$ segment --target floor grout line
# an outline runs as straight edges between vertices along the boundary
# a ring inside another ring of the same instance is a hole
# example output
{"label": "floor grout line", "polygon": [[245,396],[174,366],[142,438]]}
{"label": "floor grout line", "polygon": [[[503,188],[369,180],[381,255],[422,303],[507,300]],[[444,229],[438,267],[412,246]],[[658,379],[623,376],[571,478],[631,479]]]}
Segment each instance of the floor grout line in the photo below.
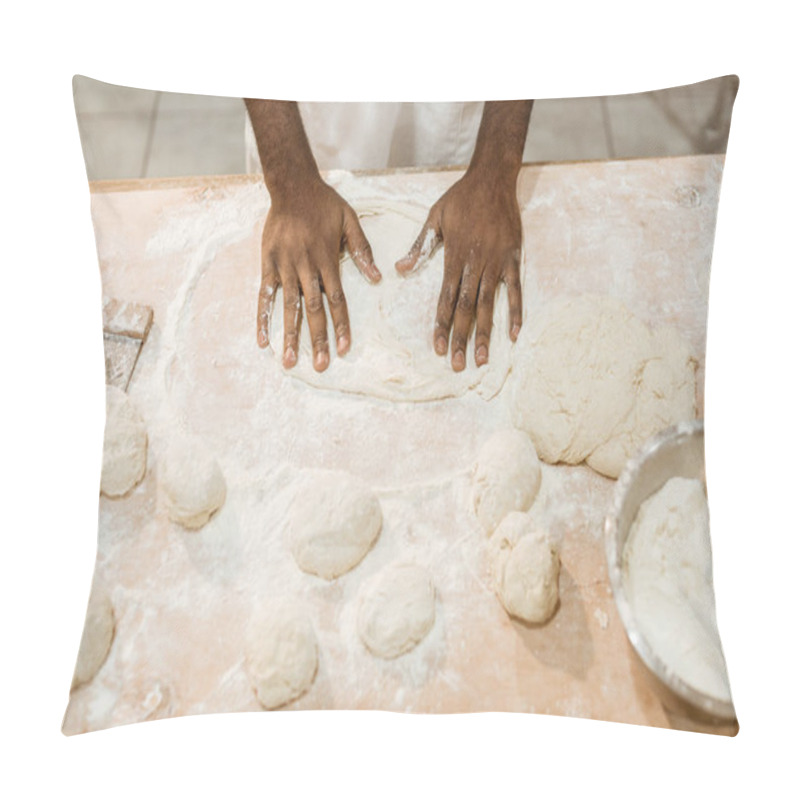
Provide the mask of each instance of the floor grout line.
{"label": "floor grout line", "polygon": [[613,135],[609,110],[608,111],[607,97],[600,97],[604,132],[605,132],[606,144],[609,159],[614,159],[617,157],[613,141]]}
{"label": "floor grout line", "polygon": [[148,131],[143,157],[141,172],[139,178],[146,178],[147,174],[154,136],[155,128],[162,92],[158,91],[151,111],[150,121]]}

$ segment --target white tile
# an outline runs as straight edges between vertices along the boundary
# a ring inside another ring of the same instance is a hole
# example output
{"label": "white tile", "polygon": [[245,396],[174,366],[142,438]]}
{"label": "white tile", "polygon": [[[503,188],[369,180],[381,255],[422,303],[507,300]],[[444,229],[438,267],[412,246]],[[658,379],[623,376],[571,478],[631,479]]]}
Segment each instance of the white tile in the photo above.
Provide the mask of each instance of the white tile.
{"label": "white tile", "polygon": [[245,172],[245,110],[243,102],[240,108],[223,113],[215,112],[158,112],[145,177],[164,177],[221,174],[239,174]]}
{"label": "white tile", "polygon": [[146,146],[150,127],[150,114],[142,114],[137,115],[131,114],[120,117],[102,115],[77,118],[87,171],[88,180],[122,179],[142,177]]}
{"label": "white tile", "polygon": [[727,77],[653,93],[650,98],[660,109],[665,117],[682,129],[690,140],[696,153],[714,153],[725,152],[731,121],[732,106],[738,82],[731,75]]}
{"label": "white tile", "polygon": [[525,162],[605,159],[609,156],[600,100],[596,98],[573,98],[569,99],[548,99],[535,101],[523,158]]}
{"label": "white tile", "polygon": [[611,136],[610,146],[612,158],[653,157],[676,155],[688,155],[694,153],[694,146],[685,129],[677,120],[669,120],[647,92],[642,94],[610,96],[604,99],[608,113]]}
{"label": "white tile", "polygon": [[88,114],[136,114],[147,113],[153,110],[158,92],[105,83],[81,76],[76,75],[73,80],[73,89],[76,111],[79,115]]}
{"label": "white tile", "polygon": [[190,111],[224,113],[236,113],[245,106],[242,98],[167,92],[160,92],[158,109],[159,113],[182,112]]}
{"label": "white tile", "polygon": [[724,152],[731,120],[731,109],[736,87],[735,79],[729,77],[639,94],[611,96],[605,99],[610,121],[612,153],[616,157],[646,157],[718,152]]}

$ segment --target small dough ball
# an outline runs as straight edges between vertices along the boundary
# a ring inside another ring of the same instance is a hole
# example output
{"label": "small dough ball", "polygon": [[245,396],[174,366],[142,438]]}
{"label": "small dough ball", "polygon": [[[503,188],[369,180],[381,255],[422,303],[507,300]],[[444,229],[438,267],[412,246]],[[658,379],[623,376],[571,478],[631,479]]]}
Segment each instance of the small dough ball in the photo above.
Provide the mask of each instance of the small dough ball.
{"label": "small dough ball", "polygon": [[558,583],[560,568],[559,555],[545,533],[538,529],[527,514],[514,512],[506,517],[498,527],[490,542],[495,592],[508,613],[527,622],[540,624],[550,619],[558,603]]}
{"label": "small dough ball", "polygon": [[94,589],[90,596],[87,612],[76,665],[72,683],[73,688],[89,682],[97,673],[105,661],[111,646],[115,627],[115,619],[112,605],[108,595],[103,589]]}
{"label": "small dough ball", "polygon": [[192,436],[180,436],[172,441],[167,449],[160,472],[161,486],[165,495],[170,519],[189,529],[198,529],[207,523],[212,514],[222,506],[226,497],[226,483],[219,465],[202,440]]}
{"label": "small dough ball", "polygon": [[390,565],[378,573],[366,583],[362,591],[358,613],[358,629],[360,637],[367,648],[376,656],[386,659],[392,659],[413,649],[429,632],[433,626],[435,618],[435,590],[428,572],[419,566],[411,564]]}
{"label": "small dough ball", "polygon": [[300,570],[331,580],[352,569],[362,560],[377,538],[382,525],[382,513],[378,499],[368,486],[347,472],[310,469],[303,471],[296,483],[296,492],[289,516],[290,549]]}
{"label": "small dough ball", "polygon": [[284,602],[271,604],[260,609],[250,621],[247,632],[245,659],[245,667],[260,703],[267,709],[279,708],[304,694],[312,685],[316,675],[318,663],[317,639],[311,622],[305,613]]}
{"label": "small dough ball", "polygon": [[126,494],[140,482],[145,474],[147,458],[147,433],[142,419],[125,392],[116,387],[106,386],[106,420],[103,450],[103,460],[100,490],[102,494],[112,498],[120,497]]}
{"label": "small dough ball", "polygon": [[472,489],[472,502],[477,516],[487,533],[491,533],[508,513],[514,511],[526,511],[532,506],[541,485],[541,468],[535,446],[524,432],[512,428],[496,432],[481,448],[473,474]]}

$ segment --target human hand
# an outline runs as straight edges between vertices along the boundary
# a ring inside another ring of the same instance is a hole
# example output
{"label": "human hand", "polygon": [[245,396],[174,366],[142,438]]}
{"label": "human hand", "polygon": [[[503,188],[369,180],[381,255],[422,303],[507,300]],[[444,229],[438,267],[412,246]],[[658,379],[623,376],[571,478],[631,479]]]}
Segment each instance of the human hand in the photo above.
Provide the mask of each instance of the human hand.
{"label": "human hand", "polygon": [[257,340],[260,347],[268,347],[271,316],[278,286],[283,288],[284,321],[283,366],[290,369],[297,363],[303,308],[303,299],[311,337],[314,370],[324,371],[329,363],[327,324],[322,295],[326,295],[335,333],[337,354],[344,355],[350,347],[351,337],[347,305],[340,278],[340,256],[345,247],[362,274],[372,283],[380,281],[381,275],[374,263],[371,249],[355,212],[336,191],[317,177],[293,185],[291,191],[271,193],[271,205],[262,234],[262,273],[257,316]]}
{"label": "human hand", "polygon": [[516,171],[506,172],[471,167],[432,207],[422,230],[406,256],[396,263],[396,269],[403,275],[409,274],[423,264],[439,244],[444,244],[444,271],[434,327],[434,348],[437,354],[446,356],[449,339],[452,369],[459,372],[466,367],[466,348],[472,324],[475,319],[475,363],[480,366],[488,362],[496,289],[500,280],[507,284],[509,309],[509,337],[516,342],[522,323],[522,301],[520,277],[521,242],[522,238],[520,213],[516,195]]}

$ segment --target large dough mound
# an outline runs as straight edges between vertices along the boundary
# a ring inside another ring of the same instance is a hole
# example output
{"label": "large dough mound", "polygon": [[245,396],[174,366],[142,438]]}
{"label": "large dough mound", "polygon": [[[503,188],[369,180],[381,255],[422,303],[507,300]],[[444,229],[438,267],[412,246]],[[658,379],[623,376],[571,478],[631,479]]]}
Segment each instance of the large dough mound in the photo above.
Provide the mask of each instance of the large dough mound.
{"label": "large dough mound", "polygon": [[555,547],[544,532],[536,526],[528,515],[520,512],[512,512],[501,522],[490,541],[490,551],[495,592],[509,614],[527,622],[539,624],[546,622],[553,614],[558,602],[558,583],[560,568],[559,556]]}
{"label": "large dough mound", "polygon": [[541,468],[535,447],[526,433],[515,429],[500,430],[489,438],[480,450],[474,470],[472,484],[472,501],[476,514],[484,529],[489,533],[494,530],[503,518],[511,511],[527,511],[534,502],[541,484]]}
{"label": "large dough mound", "polygon": [[164,460],[160,467],[160,483],[165,496],[170,519],[190,529],[198,529],[207,523],[211,515],[223,505],[226,495],[226,485],[223,474],[217,462],[202,440],[197,437],[181,435],[173,439],[167,448]]}
{"label": "large dough mound", "polygon": [[101,493],[112,498],[120,497],[126,494],[140,482],[145,474],[147,458],[147,434],[143,420],[129,399],[126,393],[113,386],[106,386],[106,421],[103,450],[103,461],[101,479]]}
{"label": "large dough mound", "polygon": [[304,613],[284,602],[269,604],[259,609],[249,623],[246,642],[245,667],[261,704],[268,709],[275,709],[301,696],[310,688],[316,675],[318,662],[317,639],[311,622]]}
{"label": "large dough mound", "polygon": [[618,300],[610,296],[583,295],[560,300],[543,310],[534,320],[529,342],[517,349],[512,397],[516,425],[530,434],[540,457],[550,463],[576,464],[585,460],[596,471],[616,479],[627,461],[650,436],[678,422],[695,418],[695,363],[688,345],[674,328],[663,328],[652,331]]}
{"label": "large dough mound", "polygon": [[[324,389],[368,395],[392,400],[421,402],[459,396],[472,389],[487,398],[497,395],[509,372],[511,348],[508,333],[507,301],[503,284],[496,299],[494,329],[491,341],[489,363],[477,369],[470,354],[467,369],[459,373],[452,371],[449,358],[437,356],[433,349],[433,328],[443,272],[443,247],[434,253],[427,263],[407,277],[400,276],[394,268],[395,262],[407,253],[425,222],[428,210],[422,206],[378,200],[362,203],[356,207],[363,228],[372,248],[375,261],[383,276],[379,285],[368,284],[348,255],[341,264],[341,278],[350,316],[352,348],[344,357],[337,357],[333,344],[336,340],[329,313],[328,322],[331,363],[322,374],[313,370],[309,329],[304,318],[301,334],[298,364],[286,373],[296,379]],[[270,334],[270,344],[280,364],[283,345],[283,302],[281,294],[276,299]]]}
{"label": "large dough mound", "polygon": [[435,618],[435,590],[428,572],[421,567],[411,564],[399,564],[386,567],[366,583],[362,591],[358,615],[358,629],[360,637],[366,646],[374,655],[386,659],[392,659],[411,650],[426,636],[433,626]]}
{"label": "large dough mound", "polygon": [[368,486],[351,474],[341,471],[309,469],[302,472],[296,482],[294,496],[289,516],[290,548],[297,564],[303,571],[331,580],[350,570],[360,562],[372,546],[380,531],[382,523],[382,513],[378,499]]}

